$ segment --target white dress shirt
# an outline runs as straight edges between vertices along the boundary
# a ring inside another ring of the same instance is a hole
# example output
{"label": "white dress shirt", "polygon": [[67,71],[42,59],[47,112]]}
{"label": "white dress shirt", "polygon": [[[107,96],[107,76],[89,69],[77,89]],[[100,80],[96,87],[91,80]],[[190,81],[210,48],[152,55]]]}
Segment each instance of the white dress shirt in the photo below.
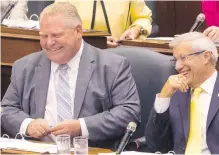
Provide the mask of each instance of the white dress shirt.
{"label": "white dress shirt", "polygon": [[[200,96],[201,114],[201,126],[202,132],[201,130],[202,136],[202,153],[205,154],[211,154],[208,148],[206,140],[206,128],[208,111],[210,106],[210,103],[213,91],[214,86],[216,81],[217,75],[217,71],[215,71],[205,82],[200,85],[200,86],[203,90],[203,91]],[[170,98],[159,98],[157,93],[154,106],[156,112],[159,113],[163,113],[169,108],[170,102]]]}
{"label": "white dress shirt", "polygon": [[[51,62],[51,71],[50,75],[48,91],[46,104],[45,111],[44,119],[48,122],[49,126],[52,127],[56,126],[57,122],[57,104],[55,88],[58,83],[59,76],[59,72],[58,67],[60,65],[53,62]],[[70,89],[71,102],[73,106],[73,117],[74,115],[74,103],[75,95],[76,83],[77,79],[78,71],[80,60],[84,45],[83,40],[80,48],[76,55],[67,63],[69,67],[68,70],[69,79]],[[81,128],[82,136],[90,137],[88,132],[87,127],[83,118],[81,118],[79,119]],[[27,129],[28,124],[34,119],[30,118],[26,118],[22,123],[20,129],[20,133],[25,134]],[[41,139],[43,141],[55,141],[55,136],[51,134],[51,135],[46,136]]]}

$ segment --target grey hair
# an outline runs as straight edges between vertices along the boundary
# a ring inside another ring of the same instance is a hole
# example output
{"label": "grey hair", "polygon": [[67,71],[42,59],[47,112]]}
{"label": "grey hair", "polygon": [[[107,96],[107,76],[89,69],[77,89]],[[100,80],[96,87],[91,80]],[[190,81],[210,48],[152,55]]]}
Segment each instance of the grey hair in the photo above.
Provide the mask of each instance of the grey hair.
{"label": "grey hair", "polygon": [[77,10],[76,7],[68,2],[57,2],[59,3],[54,3],[48,6],[41,12],[40,17],[40,22],[44,16],[60,15],[63,15],[63,18],[69,21],[70,23],[69,22],[66,26],[76,27],[78,25],[82,25],[82,22]]}
{"label": "grey hair", "polygon": [[173,48],[179,45],[180,43],[185,42],[190,42],[192,47],[192,50],[194,50],[194,52],[198,52],[204,50],[211,52],[212,52],[211,62],[215,67],[218,59],[218,52],[216,47],[214,43],[207,37],[203,34],[198,32],[190,32],[188,33],[187,33],[180,35],[172,40],[169,45],[172,49]]}

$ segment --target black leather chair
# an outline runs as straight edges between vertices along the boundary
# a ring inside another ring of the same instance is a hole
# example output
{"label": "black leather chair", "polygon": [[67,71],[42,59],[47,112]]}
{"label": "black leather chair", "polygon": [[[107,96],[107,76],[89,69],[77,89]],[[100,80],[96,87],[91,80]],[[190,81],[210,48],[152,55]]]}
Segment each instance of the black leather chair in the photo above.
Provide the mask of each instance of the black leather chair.
{"label": "black leather chair", "polygon": [[[128,59],[131,65],[131,71],[136,83],[140,99],[141,105],[141,122],[133,136],[134,141],[138,142],[138,144],[132,142],[127,149],[142,151],[149,151],[146,146],[145,143],[144,132],[145,128],[152,106],[153,106],[156,94],[159,93],[164,84],[170,75],[175,73],[175,70],[169,60],[173,57],[171,56],[165,55],[149,50],[150,49],[139,47],[121,46],[119,47],[110,49],[106,49],[106,51],[113,52],[125,57]],[[136,148],[137,145],[143,145],[140,147]],[[138,138],[141,137],[140,139],[135,139]],[[134,148],[133,146],[134,143]]]}

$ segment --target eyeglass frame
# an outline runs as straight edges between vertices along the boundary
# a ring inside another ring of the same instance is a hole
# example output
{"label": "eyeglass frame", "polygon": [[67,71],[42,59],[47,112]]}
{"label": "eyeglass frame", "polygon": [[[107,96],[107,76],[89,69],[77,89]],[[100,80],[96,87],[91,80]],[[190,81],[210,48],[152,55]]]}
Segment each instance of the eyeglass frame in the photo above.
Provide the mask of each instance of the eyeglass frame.
{"label": "eyeglass frame", "polygon": [[177,61],[181,60],[179,61],[183,62],[189,57],[195,55],[199,55],[205,52],[207,50],[200,50],[202,51],[187,54],[179,57],[179,59],[176,59],[175,57],[171,59],[170,60],[171,64],[174,66],[176,66]]}

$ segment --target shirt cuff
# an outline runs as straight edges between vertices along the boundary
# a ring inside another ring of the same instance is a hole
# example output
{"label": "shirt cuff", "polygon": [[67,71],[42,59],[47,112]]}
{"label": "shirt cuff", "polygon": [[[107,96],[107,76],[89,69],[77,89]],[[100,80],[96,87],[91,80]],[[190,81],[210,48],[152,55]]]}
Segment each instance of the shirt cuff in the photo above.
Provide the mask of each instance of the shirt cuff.
{"label": "shirt cuff", "polygon": [[83,118],[80,118],[79,121],[80,121],[81,131],[83,137],[87,137],[89,140],[89,133],[85,122]]}
{"label": "shirt cuff", "polygon": [[25,118],[21,125],[19,133],[23,135],[27,136],[26,133],[27,128],[31,121],[35,119],[30,118],[26,118],[26,120]]}
{"label": "shirt cuff", "polygon": [[156,100],[155,98],[154,108],[157,113],[163,113],[169,108],[170,102],[170,98],[160,98],[158,95],[160,94],[156,94]]}

